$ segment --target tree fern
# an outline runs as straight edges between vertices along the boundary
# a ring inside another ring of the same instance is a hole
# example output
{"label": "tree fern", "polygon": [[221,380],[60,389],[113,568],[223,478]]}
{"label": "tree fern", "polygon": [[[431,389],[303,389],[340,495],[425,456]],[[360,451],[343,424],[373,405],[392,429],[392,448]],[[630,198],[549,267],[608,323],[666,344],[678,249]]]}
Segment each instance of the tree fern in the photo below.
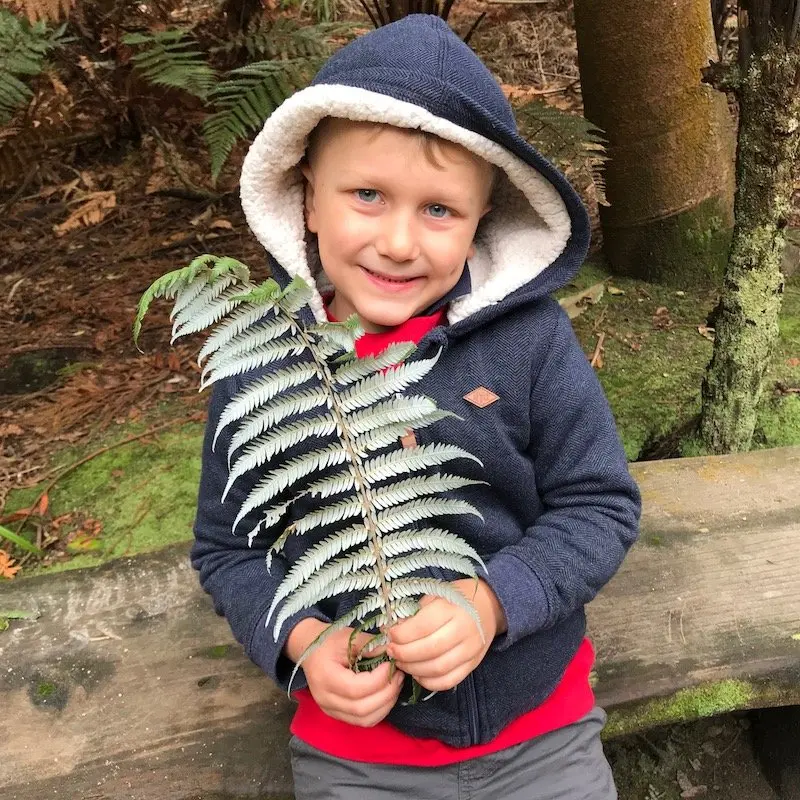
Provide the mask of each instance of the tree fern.
{"label": "tree fern", "polygon": [[355,33],[355,25],[348,23],[322,23],[311,25],[301,25],[293,19],[282,17],[271,20],[261,16],[257,21],[252,22],[246,29],[229,38],[220,49],[228,52],[244,49],[251,59],[281,60],[307,59],[320,61],[329,57],[337,46],[343,41],[352,38]]}
{"label": "tree fern", "polygon": [[299,58],[280,61],[260,61],[232,71],[226,79],[218,84],[209,96],[209,100],[217,110],[203,122],[203,133],[210,150],[212,165],[212,177],[216,180],[235,143],[260,129],[267,117],[296,90],[303,87],[309,82],[315,63],[305,58]]}
{"label": "tree fern", "polygon": [[571,166],[583,170],[595,184],[598,200],[602,204],[607,204],[603,166],[607,158],[605,152],[606,141],[599,129],[580,115],[567,113],[541,100],[536,99],[520,107],[515,111],[522,134],[548,158],[561,168]]}
{"label": "tree fern", "polygon": [[6,124],[18,109],[26,105],[33,96],[31,89],[20,79],[35,76],[42,72],[47,54],[54,48],[66,42],[64,35],[65,25],[54,30],[48,28],[43,21],[32,24],[20,19],[7,9],[0,7],[0,125]]}
{"label": "tree fern", "polygon": [[[234,533],[246,518],[258,517],[249,540],[268,529],[273,537],[267,558],[267,569],[290,537],[305,537],[305,552],[290,565],[272,600],[267,622],[276,641],[284,624],[295,613],[338,595],[356,594],[357,606],[329,626],[301,656],[298,666],[334,632],[348,626],[374,633],[372,646],[385,640],[379,631],[414,613],[421,595],[438,595],[466,609],[480,629],[476,609],[449,582],[430,577],[432,568],[474,577],[483,564],[476,550],[444,527],[446,520],[462,514],[481,515],[469,503],[451,494],[481,482],[466,477],[430,470],[458,459],[478,460],[457,446],[435,443],[401,449],[398,436],[451,415],[422,394],[401,394],[432,369],[439,357],[406,361],[414,345],[393,345],[374,358],[353,359],[353,343],[361,332],[355,317],[344,323],[304,325],[298,313],[311,296],[307,285],[297,278],[283,291],[273,279],[255,287],[245,266],[234,260],[204,256],[156,281],[142,298],[134,327],[135,339],[149,305],[155,297],[175,298],[173,338],[221,318],[201,351],[205,385],[255,367],[256,373],[230,401],[218,421],[213,441],[229,426],[236,426],[228,454],[230,469],[225,496],[241,477],[269,463],[269,469],[245,497],[232,524]],[[289,510],[309,509],[286,526]]]}
{"label": "tree fern", "polygon": [[136,69],[149,83],[183,90],[204,100],[218,80],[215,70],[207,63],[205,55],[199,50],[197,42],[188,37],[188,32],[182,28],[145,34],[129,34],[123,37],[123,42],[129,45],[143,48],[131,58]]}

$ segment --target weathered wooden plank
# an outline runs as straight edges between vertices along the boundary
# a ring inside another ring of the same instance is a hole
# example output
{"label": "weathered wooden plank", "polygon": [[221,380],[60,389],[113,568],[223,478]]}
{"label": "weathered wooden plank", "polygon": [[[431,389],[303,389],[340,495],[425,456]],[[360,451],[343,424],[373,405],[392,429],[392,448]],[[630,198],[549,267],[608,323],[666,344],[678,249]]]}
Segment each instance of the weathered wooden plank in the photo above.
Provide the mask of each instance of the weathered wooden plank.
{"label": "weathered wooden plank", "polygon": [[[291,790],[285,743],[291,705],[245,658],[199,588],[182,547],[96,569],[8,583],[0,587],[0,607],[37,611],[39,619],[15,622],[0,638],[0,789],[8,800],[38,800],[49,797],[89,800],[170,800],[287,797]],[[643,537],[616,578],[590,607],[590,628],[598,650],[598,698],[611,709],[615,730],[738,707],[800,702],[800,642],[791,639],[800,629],[800,447],[711,459],[693,459],[633,465],[645,497]]]}

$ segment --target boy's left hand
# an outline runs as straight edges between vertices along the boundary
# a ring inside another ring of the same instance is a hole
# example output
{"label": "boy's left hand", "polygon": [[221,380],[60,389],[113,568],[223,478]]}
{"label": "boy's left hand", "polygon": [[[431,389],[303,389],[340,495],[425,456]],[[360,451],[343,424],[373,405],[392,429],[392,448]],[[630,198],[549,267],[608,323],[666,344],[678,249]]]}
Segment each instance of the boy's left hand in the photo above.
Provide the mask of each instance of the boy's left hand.
{"label": "boy's left hand", "polygon": [[473,619],[465,610],[439,597],[425,596],[420,602],[420,610],[412,617],[392,627],[389,632],[390,642],[387,651],[395,660],[399,669],[415,678],[420,685],[431,691],[442,691],[455,687],[479,665],[496,635],[506,630],[506,620],[498,599],[487,583],[483,580],[464,579],[451,582],[475,607],[480,618],[484,635],[483,641]]}

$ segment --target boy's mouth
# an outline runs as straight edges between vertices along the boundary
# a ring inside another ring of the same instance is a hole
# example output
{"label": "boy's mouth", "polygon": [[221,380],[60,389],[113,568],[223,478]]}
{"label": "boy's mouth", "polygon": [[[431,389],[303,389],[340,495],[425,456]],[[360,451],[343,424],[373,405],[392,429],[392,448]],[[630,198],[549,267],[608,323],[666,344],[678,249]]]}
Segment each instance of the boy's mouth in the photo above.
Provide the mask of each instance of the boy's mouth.
{"label": "boy's mouth", "polygon": [[399,288],[406,287],[421,279],[418,277],[391,277],[371,270],[363,266],[362,270],[366,273],[367,277],[373,282],[383,286]]}

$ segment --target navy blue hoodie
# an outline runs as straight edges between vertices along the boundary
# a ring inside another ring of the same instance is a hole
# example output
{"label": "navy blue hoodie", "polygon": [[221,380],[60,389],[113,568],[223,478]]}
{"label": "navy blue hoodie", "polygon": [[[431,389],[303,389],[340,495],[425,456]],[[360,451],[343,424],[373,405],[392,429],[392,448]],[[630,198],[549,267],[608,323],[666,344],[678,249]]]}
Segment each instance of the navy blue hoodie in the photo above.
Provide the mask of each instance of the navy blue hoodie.
{"label": "navy blue hoodie", "polygon": [[[241,180],[242,200],[248,222],[268,253],[274,277],[283,285],[298,274],[317,287],[305,315],[307,323],[324,320],[325,277],[304,226],[301,162],[309,133],[325,115],[420,129],[458,143],[501,168],[490,211],[480,224],[470,265],[471,291],[450,304],[447,325],[436,328],[421,341],[413,359],[442,353],[436,366],[415,388],[457,415],[416,433],[418,441],[455,443],[478,457],[484,466],[465,460],[449,463],[446,471],[486,482],[457,493],[484,515],[459,517],[456,531],[480,553],[487,565],[486,577],[507,615],[508,631],[494,640],[482,664],[456,688],[415,706],[396,705],[387,720],[409,734],[463,747],[489,741],[511,721],[540,704],[556,686],[585,634],[584,607],[616,571],[637,535],[640,502],[606,399],[562,309],[549,295],[572,279],[585,256],[589,238],[588,214],[564,177],[519,136],[512,111],[496,81],[469,48],[437,17],[415,15],[367,34],[333,55],[308,88],[294,95],[270,117],[246,157]],[[224,406],[252,375],[217,383],[211,402],[192,559],[202,582],[251,659],[285,689],[293,666],[282,653],[289,630],[304,617],[330,620],[352,605],[353,597],[323,604],[289,618],[276,642],[264,622],[276,587],[307,544],[293,536],[268,573],[263,556],[283,527],[268,530],[252,540],[231,533],[231,524],[246,495],[270,465],[240,479],[222,504],[219,500],[226,482],[230,425],[212,452],[210,440]],[[463,398],[478,386],[491,390],[500,399],[482,409]],[[256,527],[258,512],[241,522],[241,532]]]}

